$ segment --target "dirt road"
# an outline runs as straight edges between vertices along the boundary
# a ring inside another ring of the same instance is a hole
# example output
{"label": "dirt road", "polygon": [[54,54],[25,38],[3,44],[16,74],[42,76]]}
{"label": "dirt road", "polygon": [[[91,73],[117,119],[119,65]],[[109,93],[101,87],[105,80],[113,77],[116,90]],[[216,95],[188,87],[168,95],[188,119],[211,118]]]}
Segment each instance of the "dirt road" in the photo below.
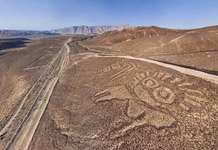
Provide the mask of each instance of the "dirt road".
{"label": "dirt road", "polygon": [[210,149],[214,149],[218,143],[217,136],[218,94],[218,80],[217,76],[199,71],[178,66],[163,63],[143,58],[139,58],[118,53],[110,52],[83,50],[84,48],[75,43],[71,48],[69,64],[65,71],[62,75],[52,94],[51,99],[32,140],[29,149],[70,149],[144,149],[177,149],[181,148],[188,149],[194,148],[199,149],[205,148]]}
{"label": "dirt road", "polygon": [[177,149],[183,147],[187,149],[193,148],[200,149],[204,146],[212,150],[218,143],[217,138],[218,94],[218,77],[210,74],[195,70],[173,65],[163,63],[156,61],[113,52],[92,51],[78,44],[79,40],[75,41],[70,38],[63,45],[57,54],[48,64],[38,79],[23,99],[15,113],[0,132],[0,149],[24,150],[29,149],[119,149]]}
{"label": "dirt road", "polygon": [[14,114],[2,129],[0,133],[1,133],[0,149],[20,149],[22,150],[27,149],[30,142],[41,117],[45,110],[52,92],[54,87],[58,80],[59,76],[61,72],[67,64],[69,59],[69,48],[67,44],[71,41],[70,37],[62,47],[58,53],[42,73],[38,79],[26,95],[20,104],[18,108]]}
{"label": "dirt road", "polygon": [[195,70],[182,67],[178,66],[165,63],[164,63],[157,61],[144,58],[135,57],[131,56],[120,55],[116,56],[105,56],[95,55],[96,57],[100,57],[117,58],[123,58],[133,60],[137,60],[146,62],[154,64],[168,68],[181,72],[181,73],[190,75],[194,76],[199,77],[208,81],[210,81],[214,83],[218,84],[218,76],[214,75],[213,75],[199,71]]}

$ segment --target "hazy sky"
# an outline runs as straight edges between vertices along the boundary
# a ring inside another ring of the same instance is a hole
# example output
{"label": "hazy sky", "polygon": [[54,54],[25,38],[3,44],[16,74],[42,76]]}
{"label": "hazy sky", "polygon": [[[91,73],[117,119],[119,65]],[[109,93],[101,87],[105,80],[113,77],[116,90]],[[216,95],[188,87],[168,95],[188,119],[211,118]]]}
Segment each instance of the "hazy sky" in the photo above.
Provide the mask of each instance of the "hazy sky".
{"label": "hazy sky", "polygon": [[0,29],[26,29],[45,30],[63,27],[68,27],[74,25],[118,25],[123,24],[136,25],[143,25],[148,26],[152,25],[175,28],[193,28],[218,24],[218,0],[0,0]]}

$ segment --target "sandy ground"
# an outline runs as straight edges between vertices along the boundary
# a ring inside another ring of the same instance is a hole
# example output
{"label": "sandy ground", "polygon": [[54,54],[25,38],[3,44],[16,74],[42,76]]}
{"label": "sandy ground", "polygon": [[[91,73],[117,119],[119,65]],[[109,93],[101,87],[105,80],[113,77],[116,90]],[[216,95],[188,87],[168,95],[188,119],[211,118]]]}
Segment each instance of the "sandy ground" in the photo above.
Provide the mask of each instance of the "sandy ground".
{"label": "sandy ground", "polygon": [[[37,106],[36,102],[39,100],[43,103],[45,102],[40,99],[50,99],[43,97],[47,97],[40,93],[47,93],[42,91],[46,86],[49,80],[52,80],[53,74],[57,75],[60,70],[65,62],[65,58],[68,54],[68,48],[64,50],[63,45],[66,47],[65,43],[68,37],[50,38],[35,40],[31,43],[25,48],[11,51],[9,50],[7,54],[1,56],[4,63],[1,66],[1,68],[10,68],[10,72],[5,71],[8,75],[3,74],[1,82],[3,83],[2,86],[3,94],[1,98],[2,107],[7,107],[0,113],[5,119],[1,121],[2,127],[0,131],[0,138],[1,136],[0,147],[2,149],[7,149],[11,147],[15,142],[13,141],[21,141],[19,135],[30,135],[29,130],[25,130],[24,128],[30,127],[32,132],[37,123],[37,122],[35,124],[28,126],[28,121],[31,121],[30,117],[31,118],[36,121],[38,120],[31,115],[32,110],[37,110]],[[24,83],[29,83],[25,85],[10,79],[15,75],[24,80]],[[41,106],[40,101],[38,105],[39,109],[40,107],[46,108],[46,105]],[[13,61],[9,60],[14,57],[21,57]],[[12,92],[6,88],[8,86],[12,87]],[[20,148],[21,149],[25,149],[25,142]],[[9,98],[3,96],[7,94],[9,95],[12,94]],[[42,117],[43,112],[39,111],[36,115],[41,114]],[[55,42],[57,43],[51,46],[51,42]],[[4,99],[7,103],[3,103]],[[19,148],[16,144],[16,149]],[[5,63],[10,62],[9,65]],[[23,93],[19,94],[21,90]],[[22,133],[23,130],[27,132]],[[9,86],[7,83],[11,83]]]}
{"label": "sandy ground", "polygon": [[218,93],[217,76],[210,75],[198,71],[152,61],[147,59],[130,56],[124,56],[114,52],[101,53],[97,51],[92,52],[82,47],[72,40],[69,63],[66,69],[62,74],[54,90],[47,108],[30,144],[29,149],[107,149],[193,149],[216,149],[218,145],[218,117]]}
{"label": "sandy ground", "polygon": [[[204,66],[201,60],[204,55],[200,53],[180,55],[179,58],[184,58],[185,62],[176,58],[178,55],[170,55],[167,57],[162,55],[150,56],[146,58],[143,56],[122,54],[118,51],[107,49],[91,50],[81,45],[81,41],[88,37],[78,36],[72,37],[59,37],[36,39],[29,41],[30,43],[25,47],[14,49],[9,49],[6,54],[0,56],[0,69],[2,73],[0,76],[1,93],[0,98],[1,106],[0,121],[1,125],[0,136],[0,149],[18,149],[22,150],[29,149],[43,150],[58,149],[74,150],[87,149],[107,149],[111,150],[116,149],[124,150],[147,149],[216,149],[218,145],[218,78],[216,74],[209,74],[198,69],[200,67],[211,70],[216,71],[217,64],[215,60],[216,53],[214,51],[206,54],[211,56],[205,59]],[[174,64],[178,63],[184,65],[190,65],[192,57],[195,57],[191,64],[195,68],[186,68]],[[151,58],[163,61],[171,61],[172,64],[151,60]],[[214,63],[212,66],[207,62],[211,59]]]}
{"label": "sandy ground", "polygon": [[151,56],[147,56],[147,58],[151,58],[157,60],[168,62],[172,63],[177,64],[194,67],[196,68],[208,70],[214,71],[218,71],[218,51],[214,51],[212,52],[203,52],[188,54],[187,52],[187,54],[169,55],[161,55]]}

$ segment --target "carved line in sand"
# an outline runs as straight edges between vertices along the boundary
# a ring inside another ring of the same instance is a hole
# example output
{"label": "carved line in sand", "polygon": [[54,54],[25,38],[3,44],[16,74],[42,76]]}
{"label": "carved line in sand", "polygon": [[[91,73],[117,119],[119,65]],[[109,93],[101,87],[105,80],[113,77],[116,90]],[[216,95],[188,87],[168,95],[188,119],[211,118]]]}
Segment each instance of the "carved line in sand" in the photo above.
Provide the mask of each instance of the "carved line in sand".
{"label": "carved line in sand", "polygon": [[[201,102],[208,102],[208,101],[205,97],[204,93],[201,91],[195,89],[191,89],[193,88],[193,84],[192,83],[183,81],[183,79],[176,77],[175,79],[171,74],[167,73],[156,72],[152,73],[153,72],[146,71],[146,75],[148,76],[145,80],[145,75],[144,73],[138,74],[133,79],[133,81],[131,85],[134,88],[142,79],[142,86],[143,84],[145,88],[153,88],[160,87],[156,89],[153,92],[154,97],[159,101],[163,101],[162,102],[171,104],[175,98],[175,96],[173,90],[165,86],[156,80],[164,81],[162,82],[166,83],[167,78],[169,80],[168,82],[173,85],[177,86],[178,90],[183,91],[184,93],[184,102],[186,103],[181,102],[181,104],[179,104],[184,110],[188,110],[190,108],[186,105],[190,105],[190,104],[196,107],[202,107]],[[160,94],[160,97],[158,97],[158,94]],[[167,99],[163,99],[167,97],[169,98]],[[184,104],[187,103],[189,104]]]}
{"label": "carved line in sand", "polygon": [[[155,128],[166,127],[170,126],[176,121],[174,117],[168,113],[164,113],[167,111],[164,111],[166,106],[170,107],[170,105],[177,101],[176,96],[177,98],[175,91],[169,87],[167,87],[165,83],[169,80],[168,83],[178,87],[177,91],[178,90],[184,91],[184,98],[182,102],[178,102],[178,107],[187,112],[193,104],[194,107],[202,107],[201,102],[209,102],[204,96],[203,92],[189,88],[191,86],[194,84],[187,82],[183,82],[183,80],[179,78],[175,78],[170,74],[166,73],[156,72],[152,73],[146,70],[146,73],[136,74],[130,86],[133,90],[134,96],[130,94],[129,90],[126,87],[126,85],[121,85],[108,88],[100,92],[95,95],[97,98],[95,102],[101,102],[115,100],[128,101],[127,116],[132,119],[131,123],[118,130],[111,132],[111,138],[119,137],[123,135],[128,131],[138,126],[147,125],[151,125],[157,127]],[[138,98],[134,98],[135,95]],[[159,110],[163,108],[163,111]],[[166,109],[169,111],[171,109]]]}
{"label": "carved line in sand", "polygon": [[112,81],[127,73],[136,68],[135,64],[131,62],[127,62],[121,61],[122,62],[117,62],[107,66],[100,70],[98,74],[102,75],[103,74],[107,73],[111,71],[121,69],[121,70],[114,74],[108,77],[111,81]]}

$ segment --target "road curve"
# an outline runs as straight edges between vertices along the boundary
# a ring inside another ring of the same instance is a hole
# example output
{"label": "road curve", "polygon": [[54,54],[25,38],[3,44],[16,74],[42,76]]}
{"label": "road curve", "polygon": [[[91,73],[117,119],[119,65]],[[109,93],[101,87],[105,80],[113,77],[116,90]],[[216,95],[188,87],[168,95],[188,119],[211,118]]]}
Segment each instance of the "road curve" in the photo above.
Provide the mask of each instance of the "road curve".
{"label": "road curve", "polygon": [[[154,64],[168,68],[178,71],[181,73],[194,76],[197,77],[202,78],[208,81],[212,82],[216,84],[218,84],[218,76],[214,75],[213,75],[192,69],[187,68],[174,65],[161,62],[149,59],[138,57],[136,57],[128,55],[124,55],[120,53],[112,53],[112,55],[104,55],[105,54],[101,52],[103,51],[96,51],[92,49],[91,49],[85,45],[84,45],[81,43],[79,43],[79,45],[85,48],[89,51],[92,52],[94,52],[97,53],[93,56],[91,57],[109,57],[113,58],[113,57],[129,59],[133,60],[137,60],[146,62]],[[103,55],[101,55],[102,53]]]}
{"label": "road curve", "polygon": [[117,58],[123,58],[127,59],[136,60],[142,61],[154,64],[168,68],[178,71],[181,73],[185,74],[190,75],[201,78],[208,81],[213,82],[213,83],[218,84],[218,76],[214,75],[213,75],[199,71],[178,66],[164,63],[153,60],[148,59],[144,58],[140,58],[126,55],[114,55],[108,56],[106,55],[104,56],[97,54],[96,53],[95,57],[100,57]]}

